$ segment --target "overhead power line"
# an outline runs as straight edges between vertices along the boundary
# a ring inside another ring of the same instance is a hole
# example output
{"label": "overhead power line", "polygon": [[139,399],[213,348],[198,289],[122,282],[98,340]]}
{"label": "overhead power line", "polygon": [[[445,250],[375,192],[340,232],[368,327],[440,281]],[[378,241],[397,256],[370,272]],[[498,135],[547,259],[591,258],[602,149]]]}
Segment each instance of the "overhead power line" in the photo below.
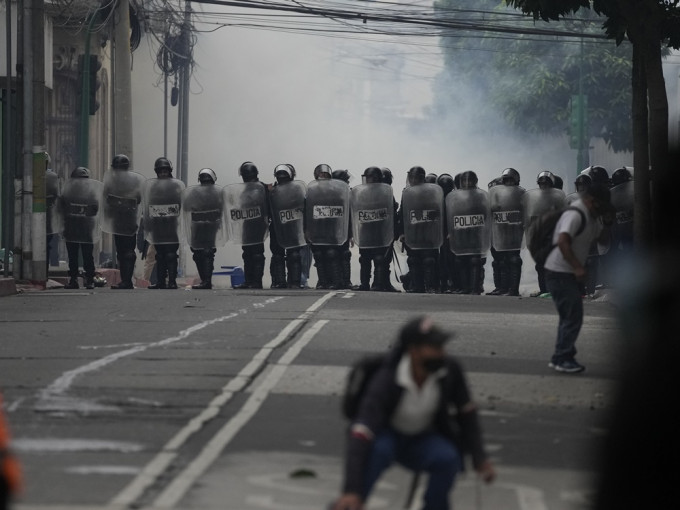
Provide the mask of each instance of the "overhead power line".
{"label": "overhead power line", "polygon": [[522,34],[574,38],[597,39],[606,39],[606,35],[598,33],[512,26],[505,25],[501,23],[482,20],[460,19],[439,15],[434,11],[423,11],[418,15],[410,14],[403,10],[386,9],[382,10],[376,8],[358,9],[349,7],[339,8],[318,7],[296,2],[292,4],[285,4],[277,2],[237,0],[193,0],[194,3],[230,7],[294,13],[337,20],[353,21],[366,25],[370,23],[382,24],[391,23],[453,30],[476,31],[510,34]]}

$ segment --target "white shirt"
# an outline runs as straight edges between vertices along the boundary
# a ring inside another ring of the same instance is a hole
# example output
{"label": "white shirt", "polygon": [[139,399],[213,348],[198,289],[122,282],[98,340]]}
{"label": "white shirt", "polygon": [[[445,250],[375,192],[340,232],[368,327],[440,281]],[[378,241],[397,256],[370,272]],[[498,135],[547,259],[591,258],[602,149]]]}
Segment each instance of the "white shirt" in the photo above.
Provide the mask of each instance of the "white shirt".
{"label": "white shirt", "polygon": [[397,384],[404,388],[401,399],[392,416],[390,424],[396,431],[403,434],[412,435],[424,432],[430,428],[440,400],[440,388],[437,380],[446,374],[446,368],[442,369],[428,376],[420,389],[412,377],[411,360],[409,354],[405,353],[402,357],[397,368],[396,377]]}
{"label": "white shirt", "polygon": [[[604,227],[598,217],[592,216],[582,199],[578,199],[569,206],[579,208],[584,214],[586,224],[582,232],[577,236],[576,234],[581,226],[582,220],[582,216],[576,211],[568,210],[564,212],[558,221],[554,231],[552,240],[553,244],[557,244],[560,234],[565,233],[569,234],[572,242],[571,247],[574,254],[581,264],[584,265],[587,259],[592,243],[598,239]],[[558,246],[555,246],[547,258],[544,267],[550,271],[572,273],[574,272],[574,268],[567,262]]]}

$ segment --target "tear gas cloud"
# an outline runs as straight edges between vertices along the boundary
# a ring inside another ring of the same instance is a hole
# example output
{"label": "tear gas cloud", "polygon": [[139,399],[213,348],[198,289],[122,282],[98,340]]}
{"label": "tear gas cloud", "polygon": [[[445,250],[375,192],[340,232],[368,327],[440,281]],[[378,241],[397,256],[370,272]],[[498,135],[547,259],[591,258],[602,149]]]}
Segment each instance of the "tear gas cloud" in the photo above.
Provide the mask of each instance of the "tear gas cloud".
{"label": "tear gas cloud", "polygon": [[[327,163],[334,169],[347,169],[353,174],[352,186],[360,183],[364,168],[373,165],[390,168],[394,175],[394,186],[397,199],[406,181],[406,171],[416,164],[435,174],[475,170],[482,188],[509,165],[519,170],[524,187],[534,188],[537,173],[546,168],[565,177],[575,164],[575,152],[568,149],[564,139],[531,139],[502,129],[502,120],[486,131],[475,125],[477,105],[470,100],[446,119],[432,119],[432,84],[443,68],[437,37],[377,36],[328,37],[231,27],[208,33],[198,32],[194,52],[195,66],[191,83],[189,142],[189,184],[194,184],[199,168],[212,167],[221,185],[240,181],[236,170],[243,161],[251,160],[259,167],[261,180],[273,182],[273,168],[280,163],[293,163],[301,180],[311,182],[313,169],[318,163]],[[136,53],[133,72],[135,156],[135,169],[152,177],[153,160],[163,153],[163,83],[153,65],[155,57],[147,39]],[[169,108],[168,157],[176,161],[176,108]]]}

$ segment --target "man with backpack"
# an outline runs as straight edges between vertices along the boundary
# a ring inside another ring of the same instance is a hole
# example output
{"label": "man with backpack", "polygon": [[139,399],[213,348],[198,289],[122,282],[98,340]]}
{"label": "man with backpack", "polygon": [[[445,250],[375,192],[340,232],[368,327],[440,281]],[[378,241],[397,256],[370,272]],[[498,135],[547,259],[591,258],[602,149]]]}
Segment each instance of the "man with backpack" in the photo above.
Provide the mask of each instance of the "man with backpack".
{"label": "man with backpack", "polygon": [[580,373],[586,368],[575,360],[576,351],[575,344],[583,322],[583,308],[580,282],[586,278],[586,262],[592,244],[596,241],[601,244],[607,244],[609,237],[609,227],[613,219],[609,188],[599,184],[594,184],[582,192],[582,197],[574,202],[559,217],[552,235],[552,248],[544,263],[547,289],[551,294],[559,315],[559,322],[555,347],[549,366],[557,371],[567,373]]}
{"label": "man with backpack", "polygon": [[429,475],[423,510],[449,510],[449,495],[457,474],[463,468],[463,456],[470,453],[475,469],[486,482],[491,482],[495,476],[494,468],[485,452],[476,407],[470,396],[462,368],[456,359],[445,354],[444,345],[451,335],[434,326],[430,317],[425,316],[411,320],[402,328],[397,344],[386,356],[365,385],[354,385],[351,377],[348,391],[365,387],[350,396],[357,399],[356,406],[348,405],[346,395],[345,410],[357,409],[350,425],[346,456],[343,494],[332,506],[332,510],[362,510],[375,484],[383,472],[395,461],[416,473],[425,472]]}

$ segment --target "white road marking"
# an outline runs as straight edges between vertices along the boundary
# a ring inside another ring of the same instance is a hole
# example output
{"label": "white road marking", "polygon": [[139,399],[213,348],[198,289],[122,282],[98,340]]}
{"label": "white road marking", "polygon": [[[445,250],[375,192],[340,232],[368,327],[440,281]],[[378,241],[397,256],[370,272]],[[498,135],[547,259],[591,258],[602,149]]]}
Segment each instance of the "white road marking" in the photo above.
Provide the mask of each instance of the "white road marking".
{"label": "white road marking", "polygon": [[331,292],[326,294],[315,302],[297,318],[288,323],[275,338],[270,341],[257,352],[246,366],[224,387],[219,395],[212,400],[204,410],[185,425],[144,468],[136,478],[111,501],[111,505],[127,506],[133,503],[150,486],[157,480],[176,457],[178,449],[187,441],[189,437],[202,428],[204,424],[216,416],[224,405],[232,399],[233,395],[246,387],[274,350],[284,342],[296,331],[313,312],[317,310],[328,300],[336,294]]}
{"label": "white road marking", "polygon": [[[251,395],[238,413],[226,423],[224,427],[209,441],[201,452],[166,488],[154,502],[153,507],[160,508],[173,508],[196,481],[220,455],[223,450],[240,430],[254,416],[283,375],[286,369],[304,348],[328,321],[324,320],[319,320],[306,331],[284,354],[265,379]],[[319,304],[314,309],[318,308],[328,297],[326,294]]]}
{"label": "white road marking", "polygon": [[92,451],[111,451],[129,453],[143,451],[142,444],[122,441],[97,440],[79,439],[47,438],[36,439],[26,438],[19,438],[12,441],[12,447],[18,451],[27,452],[69,452]]}
{"label": "white road marking", "polygon": [[[211,325],[237,317],[240,313],[232,313],[196,324],[182,331],[178,335],[167,338],[160,341],[136,346],[109,355],[72,370],[65,372],[47,387],[39,392],[39,399],[35,407],[40,410],[68,410],[68,405],[74,404],[73,399],[65,398],[65,395],[77,378],[85,374],[96,371],[123,358],[154,348],[169,345],[185,339],[197,332]],[[265,301],[265,303],[272,303],[284,297],[274,297]]]}

